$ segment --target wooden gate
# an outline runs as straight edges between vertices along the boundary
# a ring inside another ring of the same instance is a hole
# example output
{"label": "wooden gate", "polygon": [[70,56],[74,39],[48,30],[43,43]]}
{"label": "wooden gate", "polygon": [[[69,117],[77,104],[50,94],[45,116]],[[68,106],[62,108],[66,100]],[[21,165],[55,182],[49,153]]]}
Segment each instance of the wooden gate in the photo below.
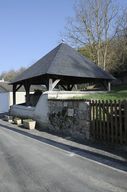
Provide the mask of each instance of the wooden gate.
{"label": "wooden gate", "polygon": [[90,101],[91,117],[91,134],[94,139],[104,141],[110,143],[124,144],[126,143],[127,145],[127,101],[115,101],[117,100],[111,101],[106,100],[108,101],[93,100],[95,101]]}

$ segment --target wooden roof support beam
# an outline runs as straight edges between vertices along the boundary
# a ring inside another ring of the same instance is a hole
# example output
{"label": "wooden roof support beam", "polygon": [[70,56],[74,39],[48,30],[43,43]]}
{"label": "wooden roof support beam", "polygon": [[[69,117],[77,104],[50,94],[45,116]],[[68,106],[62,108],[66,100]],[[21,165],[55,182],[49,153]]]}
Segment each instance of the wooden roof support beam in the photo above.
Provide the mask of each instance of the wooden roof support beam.
{"label": "wooden roof support beam", "polygon": [[69,85],[71,84],[67,85],[66,84],[66,88],[64,85],[59,85],[66,91],[71,91],[73,88],[75,84]]}
{"label": "wooden roof support beam", "polygon": [[109,81],[102,81],[102,85],[104,86],[105,90],[110,91],[111,91],[111,82]]}
{"label": "wooden roof support beam", "polygon": [[16,91],[18,91],[18,90],[22,85],[21,83],[17,88],[17,84],[13,84],[13,105],[17,104],[16,103]]}
{"label": "wooden roof support beam", "polygon": [[30,86],[31,86],[29,83],[25,82],[24,86],[26,93],[26,105],[29,105],[30,99],[30,95],[29,94],[30,90]]}
{"label": "wooden roof support beam", "polygon": [[75,84],[70,85],[70,83],[67,87],[67,90],[70,91],[73,89],[74,85]]}
{"label": "wooden roof support beam", "polygon": [[53,79],[49,79],[49,91],[52,91],[60,81],[60,79],[56,79],[53,83]]}
{"label": "wooden roof support beam", "polygon": [[63,85],[59,85],[66,91],[67,91],[67,88]]}
{"label": "wooden roof support beam", "polygon": [[16,86],[18,85],[14,84],[13,85],[13,105],[17,104],[16,103]]}
{"label": "wooden roof support beam", "polygon": [[18,90],[18,88],[19,90],[22,85],[21,83],[16,89],[17,92]]}
{"label": "wooden roof support beam", "polygon": [[108,90],[110,93],[111,89],[111,82],[108,82]]}

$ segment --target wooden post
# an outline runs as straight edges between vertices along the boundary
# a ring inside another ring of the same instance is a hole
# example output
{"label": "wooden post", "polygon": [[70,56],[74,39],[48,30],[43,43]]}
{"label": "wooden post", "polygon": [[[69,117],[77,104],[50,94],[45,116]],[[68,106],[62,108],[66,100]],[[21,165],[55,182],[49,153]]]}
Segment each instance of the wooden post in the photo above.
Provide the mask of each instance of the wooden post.
{"label": "wooden post", "polygon": [[17,85],[13,84],[13,105],[17,104],[16,103],[16,86]]}
{"label": "wooden post", "polygon": [[67,85],[67,90],[70,91],[73,89],[74,85],[73,83],[72,85],[70,84]]}
{"label": "wooden post", "polygon": [[51,79],[49,79],[49,91],[53,90],[52,89],[53,80]]}
{"label": "wooden post", "polygon": [[30,97],[29,93],[30,89],[30,84],[29,83],[25,83],[24,85],[26,93],[26,105],[29,105]]}
{"label": "wooden post", "polygon": [[111,89],[111,82],[108,82],[108,90],[110,93]]}

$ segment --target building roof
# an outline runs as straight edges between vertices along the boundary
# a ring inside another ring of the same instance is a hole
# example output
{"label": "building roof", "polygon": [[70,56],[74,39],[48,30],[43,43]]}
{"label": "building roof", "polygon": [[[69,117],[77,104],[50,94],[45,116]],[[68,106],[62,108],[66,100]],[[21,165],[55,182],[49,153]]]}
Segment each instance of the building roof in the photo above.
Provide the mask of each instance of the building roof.
{"label": "building roof", "polygon": [[103,70],[94,63],[89,60],[74,49],[67,45],[63,43],[62,43],[59,45],[38,61],[26,70],[20,75],[11,83],[15,83],[20,82],[33,78],[37,78],[36,77],[47,75],[50,76],[56,76],[80,78],[86,78],[101,79],[110,80],[114,79],[112,75],[111,75],[107,72]]}
{"label": "building roof", "polygon": [[[8,83],[10,82],[0,82],[0,93],[7,92],[12,92],[13,90],[13,86],[10,84]],[[30,92],[34,92],[36,90],[42,90],[43,92],[44,89],[45,88],[39,85],[32,85],[30,89]],[[21,86],[18,90],[17,92],[25,92],[24,86]]]}

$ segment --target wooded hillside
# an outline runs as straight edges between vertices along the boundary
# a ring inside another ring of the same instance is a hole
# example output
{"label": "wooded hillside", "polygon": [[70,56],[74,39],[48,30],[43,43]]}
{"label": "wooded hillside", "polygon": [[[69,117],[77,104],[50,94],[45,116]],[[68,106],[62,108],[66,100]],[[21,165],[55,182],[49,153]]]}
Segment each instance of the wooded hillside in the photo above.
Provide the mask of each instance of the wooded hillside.
{"label": "wooded hillside", "polygon": [[85,56],[89,58],[93,61],[99,66],[105,70],[115,73],[125,70],[127,70],[127,6],[124,9],[117,5],[117,1],[107,0],[78,0],[74,6],[74,11],[75,13],[73,17],[69,17],[65,28],[65,32],[63,35],[64,40],[71,45],[72,45],[77,49]]}
{"label": "wooded hillside", "polygon": [[11,81],[17,76],[23,72],[26,68],[24,67],[22,67],[18,70],[13,70],[13,69],[9,71],[5,72],[2,72],[0,75],[0,79],[4,79],[6,81]]}

